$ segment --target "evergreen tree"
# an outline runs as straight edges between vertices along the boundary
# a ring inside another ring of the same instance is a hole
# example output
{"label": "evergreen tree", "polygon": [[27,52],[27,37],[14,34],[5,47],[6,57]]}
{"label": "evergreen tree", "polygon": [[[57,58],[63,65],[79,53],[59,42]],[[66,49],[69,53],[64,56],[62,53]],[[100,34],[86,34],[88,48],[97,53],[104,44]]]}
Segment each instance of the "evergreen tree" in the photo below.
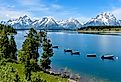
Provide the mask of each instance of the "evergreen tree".
{"label": "evergreen tree", "polygon": [[37,60],[39,56],[38,49],[39,45],[40,47],[40,43],[39,39],[40,41],[39,37],[41,36],[38,36],[36,30],[35,30],[32,28],[30,29],[25,41],[23,43],[22,48],[19,52],[19,62],[24,64],[25,66],[25,71],[24,72],[26,77],[25,77],[29,82],[31,79],[31,71],[35,71],[38,70],[38,66],[39,67],[37,63]]}
{"label": "evergreen tree", "polygon": [[9,58],[10,57],[10,53],[9,40],[7,35],[4,30],[3,31],[0,36],[0,57],[3,58]]}
{"label": "evergreen tree", "polygon": [[15,55],[16,51],[17,51],[16,46],[13,35],[10,39],[10,43],[9,41],[9,37],[8,39],[9,35],[10,34],[14,34],[18,33],[14,30],[16,29],[14,29],[10,26],[8,26],[0,24],[0,58],[3,58],[8,59],[6,58],[13,59],[17,59]]}
{"label": "evergreen tree", "polygon": [[17,34],[16,30],[12,27],[11,26],[7,26],[2,24],[0,24],[0,33],[1,35],[3,29],[7,35],[12,34]]}
{"label": "evergreen tree", "polygon": [[26,58],[27,60],[25,64],[24,72],[25,74],[25,78],[28,82],[29,81],[31,80],[31,71],[30,58],[28,53],[27,55],[29,56],[25,56],[28,58]]}
{"label": "evergreen tree", "polygon": [[53,52],[52,45],[50,42],[50,40],[47,40],[46,37],[43,39],[43,51],[40,61],[42,69],[45,70],[50,68],[51,61],[50,58],[51,57],[53,56]]}
{"label": "evergreen tree", "polygon": [[9,43],[10,47],[10,52],[11,50],[10,57],[12,59],[17,60],[17,56],[16,51],[17,53],[16,43],[14,39],[14,36],[12,35],[11,34]]}
{"label": "evergreen tree", "polygon": [[29,51],[30,55],[30,59],[34,59],[37,63],[38,56],[39,58],[38,48],[40,45],[40,41],[39,40],[41,39],[37,39],[41,36],[38,36],[36,30],[35,30],[32,28],[31,28],[28,35],[27,35],[26,39],[23,44],[22,47],[21,51],[19,53],[19,61],[21,61],[23,63],[26,61],[25,56]]}

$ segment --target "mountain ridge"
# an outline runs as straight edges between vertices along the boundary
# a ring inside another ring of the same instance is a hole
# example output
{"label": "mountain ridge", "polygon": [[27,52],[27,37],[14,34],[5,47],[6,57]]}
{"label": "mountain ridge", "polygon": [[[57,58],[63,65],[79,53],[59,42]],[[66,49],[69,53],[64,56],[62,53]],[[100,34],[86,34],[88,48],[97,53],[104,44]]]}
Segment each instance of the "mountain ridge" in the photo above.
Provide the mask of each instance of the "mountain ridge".
{"label": "mountain ridge", "polygon": [[105,12],[104,12],[100,14],[96,16],[97,17],[91,19],[84,24],[82,26],[82,22],[81,24],[77,19],[72,18],[65,20],[56,21],[54,18],[50,17],[44,17],[40,19],[36,20],[32,20],[31,18],[26,15],[23,16],[15,19],[11,19],[7,21],[1,21],[1,24],[9,25],[14,27],[16,29],[28,29],[32,27],[36,28],[37,29],[72,29],[72,30],[84,27],[91,26],[121,26],[121,20],[117,20],[117,19],[113,14]]}

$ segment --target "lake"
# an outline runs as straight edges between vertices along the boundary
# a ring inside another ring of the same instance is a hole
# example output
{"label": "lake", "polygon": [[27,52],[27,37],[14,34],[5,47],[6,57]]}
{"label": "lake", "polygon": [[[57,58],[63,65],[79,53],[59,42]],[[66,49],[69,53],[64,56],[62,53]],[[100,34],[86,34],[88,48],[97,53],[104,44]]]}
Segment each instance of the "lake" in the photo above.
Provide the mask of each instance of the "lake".
{"label": "lake", "polygon": [[[52,67],[57,68],[66,68],[72,71],[72,72],[80,74],[83,78],[88,78],[87,81],[92,82],[121,82],[121,45],[121,36],[103,35],[85,34],[79,34],[75,32],[48,32],[47,35],[52,41],[53,46],[54,45],[58,45],[59,47],[58,49],[54,49],[54,55],[52,58]],[[15,39],[17,43],[17,48],[20,49],[24,40],[25,40],[24,36],[24,34],[25,36],[27,31],[18,31],[18,33],[15,37]],[[69,48],[76,51],[80,51],[81,54],[79,55],[71,55],[70,53],[66,53],[65,54],[64,49],[66,49]],[[114,55],[114,60],[102,60],[101,57],[102,55],[106,55],[104,54],[110,54]],[[97,56],[98,57],[94,58],[87,57],[87,54],[96,54]],[[41,53],[41,48],[40,51]]]}

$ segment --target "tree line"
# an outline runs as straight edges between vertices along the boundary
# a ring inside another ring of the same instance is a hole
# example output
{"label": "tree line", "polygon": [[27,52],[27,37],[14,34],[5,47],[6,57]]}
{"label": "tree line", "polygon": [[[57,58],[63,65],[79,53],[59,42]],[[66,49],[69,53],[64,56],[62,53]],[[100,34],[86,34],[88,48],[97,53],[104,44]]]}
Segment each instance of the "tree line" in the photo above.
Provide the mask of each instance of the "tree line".
{"label": "tree line", "polygon": [[78,29],[78,30],[89,31],[121,31],[121,26],[86,26],[88,27],[83,27]]}

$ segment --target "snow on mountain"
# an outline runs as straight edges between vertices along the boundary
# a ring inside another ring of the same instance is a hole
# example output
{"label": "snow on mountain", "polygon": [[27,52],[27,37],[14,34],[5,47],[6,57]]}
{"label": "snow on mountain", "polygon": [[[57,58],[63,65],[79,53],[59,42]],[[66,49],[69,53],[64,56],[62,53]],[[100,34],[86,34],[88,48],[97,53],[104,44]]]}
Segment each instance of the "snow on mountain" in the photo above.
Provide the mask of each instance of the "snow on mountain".
{"label": "snow on mountain", "polygon": [[71,18],[67,20],[64,20],[58,21],[58,24],[62,27],[66,29],[76,29],[81,27],[82,26],[79,22],[78,20]]}
{"label": "snow on mountain", "polygon": [[20,17],[17,19],[12,19],[7,21],[6,24],[7,25],[13,26],[14,28],[19,29],[26,29],[31,27],[32,21],[26,14],[25,16],[21,17]]}
{"label": "snow on mountain", "polygon": [[121,20],[119,20],[120,25],[121,27]]}
{"label": "snow on mountain", "polygon": [[83,25],[86,26],[119,26],[120,24],[119,20],[117,20],[115,16],[112,14],[104,12],[105,13],[101,13],[101,14],[96,16],[96,18],[93,18],[90,20],[85,24]]}
{"label": "snow on mountain", "polygon": [[49,17],[45,17],[40,20],[35,20],[32,25],[36,28],[39,29],[63,29],[59,27],[59,26],[53,18]]}
{"label": "snow on mountain", "polygon": [[121,20],[117,20],[115,16],[112,14],[104,12],[105,13],[100,13],[102,14],[98,15],[94,18],[93,18],[83,25],[81,24],[80,23],[77,19],[69,18],[71,19],[65,20],[57,21],[51,17],[45,17],[39,20],[32,20],[26,15],[22,17],[20,17],[16,19],[11,19],[6,22],[5,21],[1,21],[0,23],[3,24],[12,26],[17,29],[27,29],[33,27],[37,29],[75,29],[87,26],[117,26],[121,25]]}
{"label": "snow on mountain", "polygon": [[27,29],[33,27],[37,29],[75,29],[81,26],[81,25],[78,21],[74,19],[70,19],[65,21],[60,21],[59,23],[56,21],[54,21],[56,20],[51,17],[45,17],[39,20],[31,20],[26,14],[25,16],[17,18],[18,19],[11,19],[6,22],[5,21],[1,21],[1,24],[9,25],[12,26],[17,29]]}

